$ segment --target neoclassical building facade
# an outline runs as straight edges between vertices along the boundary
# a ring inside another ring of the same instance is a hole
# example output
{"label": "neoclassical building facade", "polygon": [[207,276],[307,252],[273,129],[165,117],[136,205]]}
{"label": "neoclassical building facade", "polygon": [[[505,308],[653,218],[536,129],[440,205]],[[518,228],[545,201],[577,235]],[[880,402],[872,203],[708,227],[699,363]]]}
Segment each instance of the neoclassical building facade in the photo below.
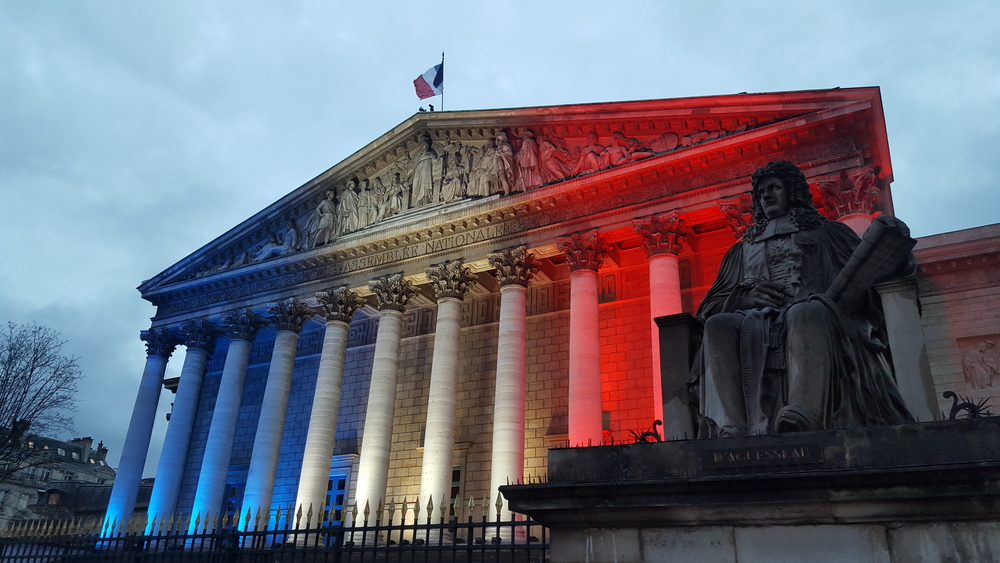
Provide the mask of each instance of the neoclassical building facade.
{"label": "neoclassical building facade", "polygon": [[[496,495],[498,486],[545,472],[548,448],[628,441],[660,419],[666,439],[692,438],[683,416],[687,398],[661,387],[655,317],[696,310],[727,249],[740,238],[750,219],[750,174],[772,160],[792,160],[806,173],[821,213],[862,232],[878,213],[892,213],[892,168],[878,88],[861,88],[497,110],[419,113],[140,286],[141,295],[157,307],[151,326],[142,333],[148,352],[107,519],[119,522],[131,516],[150,437],[167,360],[184,362],[179,380],[166,383],[176,395],[147,515],[244,513],[313,506],[314,521],[339,519],[342,508],[405,498],[425,506]],[[959,353],[945,334],[953,305],[940,296],[921,321],[933,337],[923,342],[915,289],[945,297],[966,290],[923,274],[886,291],[896,296],[898,320],[918,319],[905,341],[912,355],[910,406],[924,421],[938,416],[937,386],[983,390],[991,386],[990,372],[971,383],[962,375],[975,350],[992,353],[991,328],[971,329]],[[996,232],[969,233],[979,253],[965,268],[997,270]],[[918,258],[947,263],[947,240],[930,237],[918,246]]]}

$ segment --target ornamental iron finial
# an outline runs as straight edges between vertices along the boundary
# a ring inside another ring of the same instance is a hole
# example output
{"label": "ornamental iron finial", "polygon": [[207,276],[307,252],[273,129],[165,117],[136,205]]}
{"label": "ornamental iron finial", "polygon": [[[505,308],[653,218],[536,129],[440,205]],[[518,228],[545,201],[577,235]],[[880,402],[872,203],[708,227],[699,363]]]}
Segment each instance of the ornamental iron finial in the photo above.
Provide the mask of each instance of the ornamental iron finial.
{"label": "ornamental iron finial", "polygon": [[300,333],[305,323],[316,315],[316,311],[312,308],[294,298],[289,298],[282,302],[276,303],[268,304],[268,311],[271,317],[270,320],[277,331],[287,331]]}
{"label": "ornamental iron finial", "polygon": [[402,274],[390,274],[369,282],[369,288],[377,296],[380,310],[395,310],[400,312],[404,311],[410,299],[415,295],[416,291],[411,281],[404,279]]}
{"label": "ornamental iron finial", "polygon": [[326,321],[339,321],[350,324],[356,311],[364,306],[365,302],[354,292],[349,290],[346,286],[342,286],[325,291],[317,292],[316,296],[320,306],[319,314],[325,317]]}
{"label": "ornamental iron finial", "polygon": [[648,257],[663,254],[679,255],[683,242],[688,239],[691,232],[680,215],[680,210],[676,209],[665,213],[633,220],[633,228],[643,237],[643,244]]}
{"label": "ornamental iron finial", "polygon": [[205,319],[187,321],[182,327],[181,332],[185,337],[184,344],[189,349],[193,348],[202,350],[210,354],[214,351],[216,338],[221,332],[220,328],[214,323]]}
{"label": "ornamental iron finial", "polygon": [[175,331],[171,329],[163,327],[159,327],[140,332],[140,339],[146,343],[147,353],[148,356],[159,356],[165,358],[169,358],[172,354],[178,344],[182,343],[182,337]]}
{"label": "ornamental iron finial", "polygon": [[267,326],[268,322],[264,317],[252,311],[248,308],[243,308],[227,315],[223,318],[225,325],[225,331],[228,337],[232,340],[244,340],[248,342],[252,342],[261,328]]}
{"label": "ornamental iron finial", "polygon": [[527,247],[522,245],[515,248],[502,250],[488,255],[489,264],[496,269],[496,276],[501,286],[512,285],[518,285],[526,287],[533,274],[540,268],[534,254],[527,252]]}
{"label": "ornamental iron finial", "polygon": [[567,255],[568,264],[571,272],[583,270],[597,271],[610,248],[596,228],[582,233],[578,232],[568,236],[558,237],[557,242],[558,249]]}
{"label": "ornamental iron finial", "polygon": [[426,274],[430,281],[438,298],[454,298],[462,300],[470,286],[477,281],[468,268],[464,267],[460,259],[445,262],[439,265],[433,265],[426,269]]}

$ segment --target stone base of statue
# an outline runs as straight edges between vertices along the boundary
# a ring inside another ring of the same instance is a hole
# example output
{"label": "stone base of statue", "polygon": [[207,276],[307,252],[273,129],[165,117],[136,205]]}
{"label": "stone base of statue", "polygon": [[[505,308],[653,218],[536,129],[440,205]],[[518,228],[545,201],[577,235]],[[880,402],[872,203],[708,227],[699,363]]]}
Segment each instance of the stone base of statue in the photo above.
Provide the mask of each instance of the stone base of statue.
{"label": "stone base of statue", "polygon": [[501,487],[513,510],[526,514],[550,528],[551,560],[555,562],[646,562],[663,561],[748,563],[862,561],[893,563],[917,561],[968,562],[1000,561],[1000,418],[976,419],[830,431],[550,450],[548,483]]}

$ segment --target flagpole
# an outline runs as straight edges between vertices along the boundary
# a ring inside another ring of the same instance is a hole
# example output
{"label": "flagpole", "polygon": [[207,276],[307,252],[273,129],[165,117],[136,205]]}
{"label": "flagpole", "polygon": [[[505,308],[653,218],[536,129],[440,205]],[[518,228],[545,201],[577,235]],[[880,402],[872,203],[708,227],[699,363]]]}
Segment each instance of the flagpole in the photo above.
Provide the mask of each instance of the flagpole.
{"label": "flagpole", "polygon": [[[444,77],[442,76],[442,92],[441,97],[442,97],[441,104],[441,110],[443,111],[445,110],[444,99]],[[445,54],[442,50],[442,75],[443,75],[444,71],[444,66]]]}

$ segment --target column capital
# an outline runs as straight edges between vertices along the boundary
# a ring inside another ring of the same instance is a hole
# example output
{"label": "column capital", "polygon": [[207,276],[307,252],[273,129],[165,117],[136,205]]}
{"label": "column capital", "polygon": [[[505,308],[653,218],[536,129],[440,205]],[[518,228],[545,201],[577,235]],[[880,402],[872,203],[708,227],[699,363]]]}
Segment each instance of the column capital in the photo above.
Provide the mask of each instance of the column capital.
{"label": "column capital", "polygon": [[454,298],[462,300],[470,286],[477,280],[469,269],[463,266],[461,260],[450,260],[438,265],[433,265],[425,270],[438,299],[447,298]]}
{"label": "column capital", "polygon": [[268,324],[268,320],[248,308],[244,308],[228,314],[223,319],[227,336],[232,340],[244,340],[250,342],[254,340],[259,330]]}
{"label": "column capital", "polygon": [[270,315],[270,321],[277,331],[287,331],[300,333],[305,323],[316,315],[316,311],[295,298],[290,298],[281,302],[268,304],[268,311]]}
{"label": "column capital", "polygon": [[325,291],[317,292],[316,297],[320,306],[319,314],[323,316],[327,321],[339,321],[350,324],[356,311],[364,306],[365,302],[354,292],[349,290],[346,286],[342,286]]}
{"label": "column capital", "polygon": [[404,311],[410,299],[415,295],[416,291],[411,281],[404,279],[402,274],[390,274],[369,282],[369,288],[377,296],[380,310],[394,310],[400,312]]}
{"label": "column capital", "polygon": [[752,196],[750,192],[745,192],[735,196],[726,197],[717,200],[717,204],[720,210],[727,220],[729,228],[736,239],[742,238],[746,230],[752,222],[753,217],[752,206]]}
{"label": "column capital", "polygon": [[147,353],[148,356],[159,356],[165,358],[169,358],[172,354],[178,344],[182,343],[182,337],[175,330],[164,327],[155,327],[140,332],[140,339],[146,343]]}
{"label": "column capital", "polygon": [[683,243],[690,235],[691,231],[680,216],[680,210],[676,209],[668,212],[637,219],[633,219],[633,228],[643,237],[643,245],[647,253],[647,257],[651,258],[656,255],[665,254],[679,255]]}
{"label": "column capital", "polygon": [[872,164],[855,169],[846,170],[834,175],[816,177],[814,180],[818,188],[819,195],[823,200],[823,205],[820,210],[828,219],[837,220],[853,215],[872,215],[881,190],[878,174],[881,168]]}
{"label": "column capital", "polygon": [[597,228],[584,232],[579,232],[566,236],[558,237],[557,242],[558,249],[567,255],[569,267],[572,272],[583,270],[597,271],[607,254],[609,249],[608,245],[600,235]]}
{"label": "column capital", "polygon": [[522,245],[515,248],[502,250],[488,255],[489,264],[496,269],[496,276],[501,286],[512,285],[518,285],[526,287],[533,274],[540,268],[534,254],[527,252],[527,247]]}
{"label": "column capital", "polygon": [[221,332],[220,328],[214,323],[205,319],[187,321],[181,328],[181,332],[184,336],[184,345],[189,349],[199,349],[211,354],[214,350],[216,338]]}

